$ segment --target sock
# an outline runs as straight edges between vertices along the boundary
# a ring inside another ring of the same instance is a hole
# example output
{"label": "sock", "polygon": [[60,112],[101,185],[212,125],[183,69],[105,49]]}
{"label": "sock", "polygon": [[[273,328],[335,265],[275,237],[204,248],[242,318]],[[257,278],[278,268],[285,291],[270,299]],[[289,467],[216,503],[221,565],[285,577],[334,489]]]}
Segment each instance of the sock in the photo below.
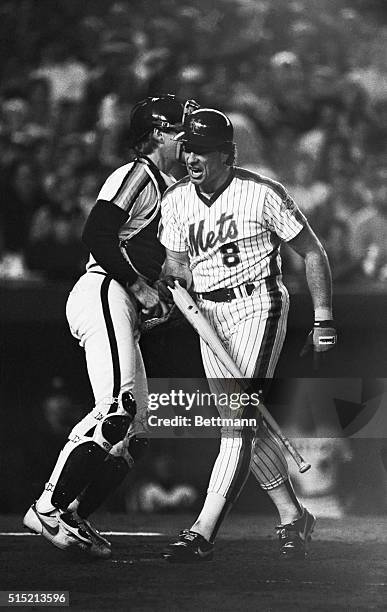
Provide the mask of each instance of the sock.
{"label": "sock", "polygon": [[296,496],[289,480],[276,487],[266,491],[275,505],[279,513],[281,524],[287,524],[297,519],[302,515],[303,509]]}
{"label": "sock", "polygon": [[212,492],[208,492],[203,507],[197,519],[191,528],[191,530],[200,534],[207,540],[212,542],[215,537],[221,521],[224,517],[226,512],[229,510],[230,506],[222,495]]}

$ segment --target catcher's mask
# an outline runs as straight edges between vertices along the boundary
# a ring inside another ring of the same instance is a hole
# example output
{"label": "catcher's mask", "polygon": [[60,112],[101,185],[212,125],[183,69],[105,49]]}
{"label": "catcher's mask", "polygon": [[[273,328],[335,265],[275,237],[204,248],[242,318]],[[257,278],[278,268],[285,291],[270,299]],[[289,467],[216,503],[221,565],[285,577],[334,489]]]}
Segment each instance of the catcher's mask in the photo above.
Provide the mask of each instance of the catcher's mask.
{"label": "catcher's mask", "polygon": [[187,104],[192,103],[198,106],[195,101],[189,101],[183,106],[176,98],[173,94],[164,94],[156,97],[149,97],[137,103],[133,108],[131,112],[129,128],[127,134],[127,142],[129,147],[133,148],[143,140],[154,128],[158,128],[163,131],[168,131],[177,132],[182,129],[182,125],[184,120]]}

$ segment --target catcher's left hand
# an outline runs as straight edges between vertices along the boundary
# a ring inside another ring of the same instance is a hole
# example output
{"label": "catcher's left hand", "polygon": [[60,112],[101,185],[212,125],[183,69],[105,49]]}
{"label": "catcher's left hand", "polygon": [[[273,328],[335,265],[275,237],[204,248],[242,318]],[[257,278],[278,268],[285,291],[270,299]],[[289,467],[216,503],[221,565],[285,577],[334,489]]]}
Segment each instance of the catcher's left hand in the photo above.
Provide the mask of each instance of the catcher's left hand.
{"label": "catcher's left hand", "polygon": [[147,313],[142,312],[141,318],[140,327],[141,332],[146,332],[150,331],[156,327],[169,321],[174,316],[175,312],[175,305],[173,305],[169,308],[166,308],[163,302],[163,307],[161,312],[145,314]]}
{"label": "catcher's left hand", "polygon": [[335,324],[333,320],[327,320],[323,321],[315,321],[313,328],[310,332],[300,354],[301,357],[307,354],[312,347],[315,353],[323,353],[333,348],[337,342],[337,334]]}

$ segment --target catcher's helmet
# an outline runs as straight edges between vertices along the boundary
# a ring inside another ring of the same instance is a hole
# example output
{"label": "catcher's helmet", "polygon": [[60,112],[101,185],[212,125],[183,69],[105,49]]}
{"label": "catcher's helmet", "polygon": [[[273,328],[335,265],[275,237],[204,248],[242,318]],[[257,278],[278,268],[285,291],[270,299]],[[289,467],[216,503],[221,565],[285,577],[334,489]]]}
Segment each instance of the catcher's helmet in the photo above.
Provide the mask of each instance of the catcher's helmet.
{"label": "catcher's helmet", "polygon": [[170,94],[166,94],[158,97],[149,97],[137,103],[133,108],[131,112],[130,123],[127,135],[129,146],[133,147],[137,144],[150,132],[156,127],[166,130],[173,129],[177,130],[181,129],[182,123],[183,105],[176,100],[174,95]]}
{"label": "catcher's helmet", "polygon": [[215,109],[201,108],[184,117],[183,131],[178,134],[175,138],[183,143],[186,150],[203,151],[208,151],[221,150],[233,144],[233,127],[229,118],[223,113]]}

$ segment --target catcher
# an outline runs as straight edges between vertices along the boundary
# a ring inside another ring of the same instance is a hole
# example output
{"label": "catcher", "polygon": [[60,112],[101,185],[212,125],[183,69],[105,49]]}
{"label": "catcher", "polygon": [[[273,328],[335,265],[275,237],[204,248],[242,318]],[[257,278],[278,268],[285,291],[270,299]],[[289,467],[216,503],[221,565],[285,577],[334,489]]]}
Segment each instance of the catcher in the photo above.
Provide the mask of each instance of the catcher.
{"label": "catcher", "polygon": [[[83,238],[91,253],[85,273],[75,285],[68,299],[66,313],[71,332],[85,351],[88,373],[95,400],[95,407],[72,430],[40,497],[28,510],[23,521],[26,528],[43,536],[59,549],[78,548],[93,556],[107,558],[111,556],[111,545],[91,524],[88,517],[123,479],[144,445],[145,439],[137,436],[144,432],[148,397],[146,376],[139,345],[139,320],[141,311],[160,314],[161,308],[157,290],[151,286],[159,276],[165,256],[165,249],[157,239],[161,198],[164,192],[173,181],[170,171],[176,160],[177,143],[174,138],[181,128],[184,108],[172,94],[144,99],[133,107],[128,135],[129,145],[136,153],[135,159],[114,171],[104,183],[84,228]],[[190,111],[187,103],[184,110]]]}

